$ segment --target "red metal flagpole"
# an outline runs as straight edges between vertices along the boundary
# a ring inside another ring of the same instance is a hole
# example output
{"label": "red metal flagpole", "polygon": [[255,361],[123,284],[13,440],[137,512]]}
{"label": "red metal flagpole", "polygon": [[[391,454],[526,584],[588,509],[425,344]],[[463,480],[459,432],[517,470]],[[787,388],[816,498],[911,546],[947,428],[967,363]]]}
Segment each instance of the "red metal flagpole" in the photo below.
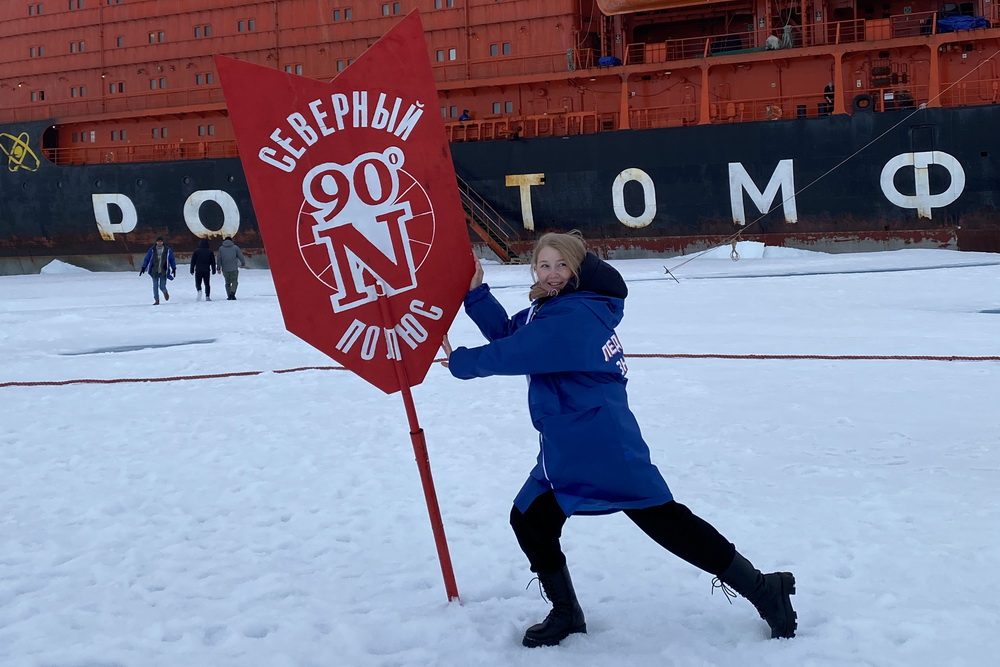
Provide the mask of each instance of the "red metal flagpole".
{"label": "red metal flagpole", "polygon": [[[424,432],[419,424],[406,372],[398,345],[390,345],[390,349],[395,348],[396,358],[395,369],[409,425],[411,440],[422,484],[439,560],[449,601],[460,600],[443,524],[432,476]],[[389,299],[382,284],[378,282],[378,300],[385,332],[390,330],[391,315],[389,307]]]}

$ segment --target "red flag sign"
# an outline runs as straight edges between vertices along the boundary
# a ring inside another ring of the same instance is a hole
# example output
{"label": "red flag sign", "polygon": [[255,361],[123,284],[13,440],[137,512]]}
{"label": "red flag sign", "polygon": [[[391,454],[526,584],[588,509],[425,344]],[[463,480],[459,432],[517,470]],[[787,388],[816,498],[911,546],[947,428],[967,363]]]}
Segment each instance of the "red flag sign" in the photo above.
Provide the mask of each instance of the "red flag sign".
{"label": "red flag sign", "polygon": [[[464,297],[473,270],[472,255],[420,19],[416,9],[329,84],[218,55],[216,59],[286,328],[389,394],[402,389],[395,365],[401,359],[409,387],[421,383]],[[377,301],[383,293],[389,304],[386,312]]]}

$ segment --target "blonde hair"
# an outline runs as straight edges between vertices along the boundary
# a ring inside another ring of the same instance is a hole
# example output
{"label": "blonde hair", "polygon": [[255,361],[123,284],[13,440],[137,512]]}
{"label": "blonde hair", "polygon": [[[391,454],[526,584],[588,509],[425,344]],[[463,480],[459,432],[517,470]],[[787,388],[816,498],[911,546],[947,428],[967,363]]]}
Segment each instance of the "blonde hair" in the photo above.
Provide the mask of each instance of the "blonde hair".
{"label": "blonde hair", "polygon": [[587,252],[582,233],[577,230],[572,230],[566,233],[546,233],[537,240],[531,255],[531,265],[532,277],[536,279],[529,292],[529,299],[533,301],[537,299],[548,295],[548,290],[537,282],[537,278],[534,271],[538,260],[538,255],[542,248],[551,247],[560,253],[573,274],[575,280],[579,281],[579,270]]}

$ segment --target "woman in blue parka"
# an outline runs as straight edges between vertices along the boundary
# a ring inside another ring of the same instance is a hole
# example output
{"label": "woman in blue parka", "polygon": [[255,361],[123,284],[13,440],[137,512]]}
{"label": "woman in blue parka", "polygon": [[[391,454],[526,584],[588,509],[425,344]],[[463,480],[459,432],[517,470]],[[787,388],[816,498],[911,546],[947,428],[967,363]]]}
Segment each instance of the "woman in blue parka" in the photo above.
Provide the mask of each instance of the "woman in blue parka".
{"label": "woman in blue parka", "polygon": [[797,621],[789,597],[796,591],[793,574],[785,572],[763,575],[714,528],[675,500],[656,466],[651,463],[649,451],[627,402],[624,354],[615,329],[622,319],[627,288],[619,272],[587,250],[579,233],[542,235],[530,260],[536,280],[530,291],[531,306],[510,318],[484,282],[479,261],[464,307],[490,344],[474,348],[445,346],[450,373],[461,379],[502,375],[527,375],[530,417],[540,435],[538,461],[514,501],[510,522],[520,545],[554,607],[544,621],[527,629],[522,642],[527,647],[556,645],[571,633],[586,632],[585,617],[577,600],[559,541],[564,523],[572,514],[600,514],[622,511],[657,543],[690,563],[706,571],[751,601],[770,627],[772,638],[794,636]]}

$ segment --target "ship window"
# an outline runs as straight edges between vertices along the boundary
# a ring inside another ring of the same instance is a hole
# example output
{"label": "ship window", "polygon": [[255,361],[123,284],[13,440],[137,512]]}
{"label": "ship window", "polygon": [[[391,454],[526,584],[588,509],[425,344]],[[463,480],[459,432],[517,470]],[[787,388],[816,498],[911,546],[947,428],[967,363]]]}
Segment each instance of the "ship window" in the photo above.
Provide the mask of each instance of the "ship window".
{"label": "ship window", "polygon": [[113,94],[116,93],[123,93],[125,88],[124,82],[111,82],[109,85],[109,92]]}
{"label": "ship window", "polygon": [[342,60],[337,60],[336,64],[336,68],[338,72],[343,71],[345,68],[345,62]]}
{"label": "ship window", "polygon": [[299,75],[303,74],[303,64],[292,64],[284,66],[284,71],[288,73],[294,73]]}
{"label": "ship window", "polygon": [[211,25],[199,25],[194,27],[194,34],[196,38],[207,37],[211,36]]}
{"label": "ship window", "polygon": [[152,128],[152,138],[155,139],[159,138],[159,128]]}
{"label": "ship window", "polygon": [[116,39],[116,47],[120,48],[124,46],[124,37],[122,36],[117,36]]}
{"label": "ship window", "polygon": [[508,42],[504,42],[502,43],[496,43],[490,44],[489,48],[490,56],[507,55],[511,55],[511,44]]}
{"label": "ship window", "polygon": [[162,31],[150,32],[148,34],[148,40],[150,44],[157,43],[161,43],[165,41],[165,32],[161,30]]}
{"label": "ship window", "polygon": [[451,106],[449,110],[449,115],[453,118],[458,116],[458,107],[456,106]]}
{"label": "ship window", "polygon": [[452,61],[456,60],[457,58],[457,49],[453,48],[450,48],[448,52],[448,59]]}
{"label": "ship window", "polygon": [[255,19],[239,20],[238,23],[238,31],[242,32],[255,31]]}
{"label": "ship window", "polygon": [[381,7],[381,15],[386,16],[390,15],[390,5],[388,4],[382,4]]}
{"label": "ship window", "polygon": [[401,13],[401,3],[399,2],[394,2],[392,6],[393,14],[397,15]]}
{"label": "ship window", "polygon": [[74,142],[74,143],[78,142],[78,133],[73,133],[72,136],[72,142]]}
{"label": "ship window", "polygon": [[333,20],[336,22],[343,20],[347,21],[352,19],[353,12],[352,8],[344,8],[343,10],[339,9],[335,9],[333,12]]}
{"label": "ship window", "polygon": [[454,8],[454,0],[435,0],[435,9],[450,8]]}
{"label": "ship window", "polygon": [[43,12],[43,6],[41,3],[29,5],[29,15],[41,15]]}
{"label": "ship window", "polygon": [[80,9],[83,7],[83,0],[69,0],[69,10]]}
{"label": "ship window", "polygon": [[507,113],[513,113],[513,102],[511,101],[506,101],[504,104],[506,114]]}
{"label": "ship window", "polygon": [[443,106],[441,108],[440,106],[441,117],[443,118],[447,118],[447,108]]}
{"label": "ship window", "polygon": [[86,51],[85,50],[85,44],[82,40],[78,42],[70,42],[70,53],[82,52]]}
{"label": "ship window", "polygon": [[36,101],[44,101],[45,97],[44,91],[31,91],[31,101],[35,102]]}
{"label": "ship window", "polygon": [[444,50],[440,49],[436,51],[436,61],[441,62],[445,61],[445,54]]}
{"label": "ship window", "polygon": [[161,77],[162,78],[154,78],[150,79],[150,89],[154,90],[158,88],[162,89],[166,87],[166,79]]}
{"label": "ship window", "polygon": [[500,114],[501,112],[501,104],[500,102],[496,102],[492,104],[493,113],[496,114]]}

